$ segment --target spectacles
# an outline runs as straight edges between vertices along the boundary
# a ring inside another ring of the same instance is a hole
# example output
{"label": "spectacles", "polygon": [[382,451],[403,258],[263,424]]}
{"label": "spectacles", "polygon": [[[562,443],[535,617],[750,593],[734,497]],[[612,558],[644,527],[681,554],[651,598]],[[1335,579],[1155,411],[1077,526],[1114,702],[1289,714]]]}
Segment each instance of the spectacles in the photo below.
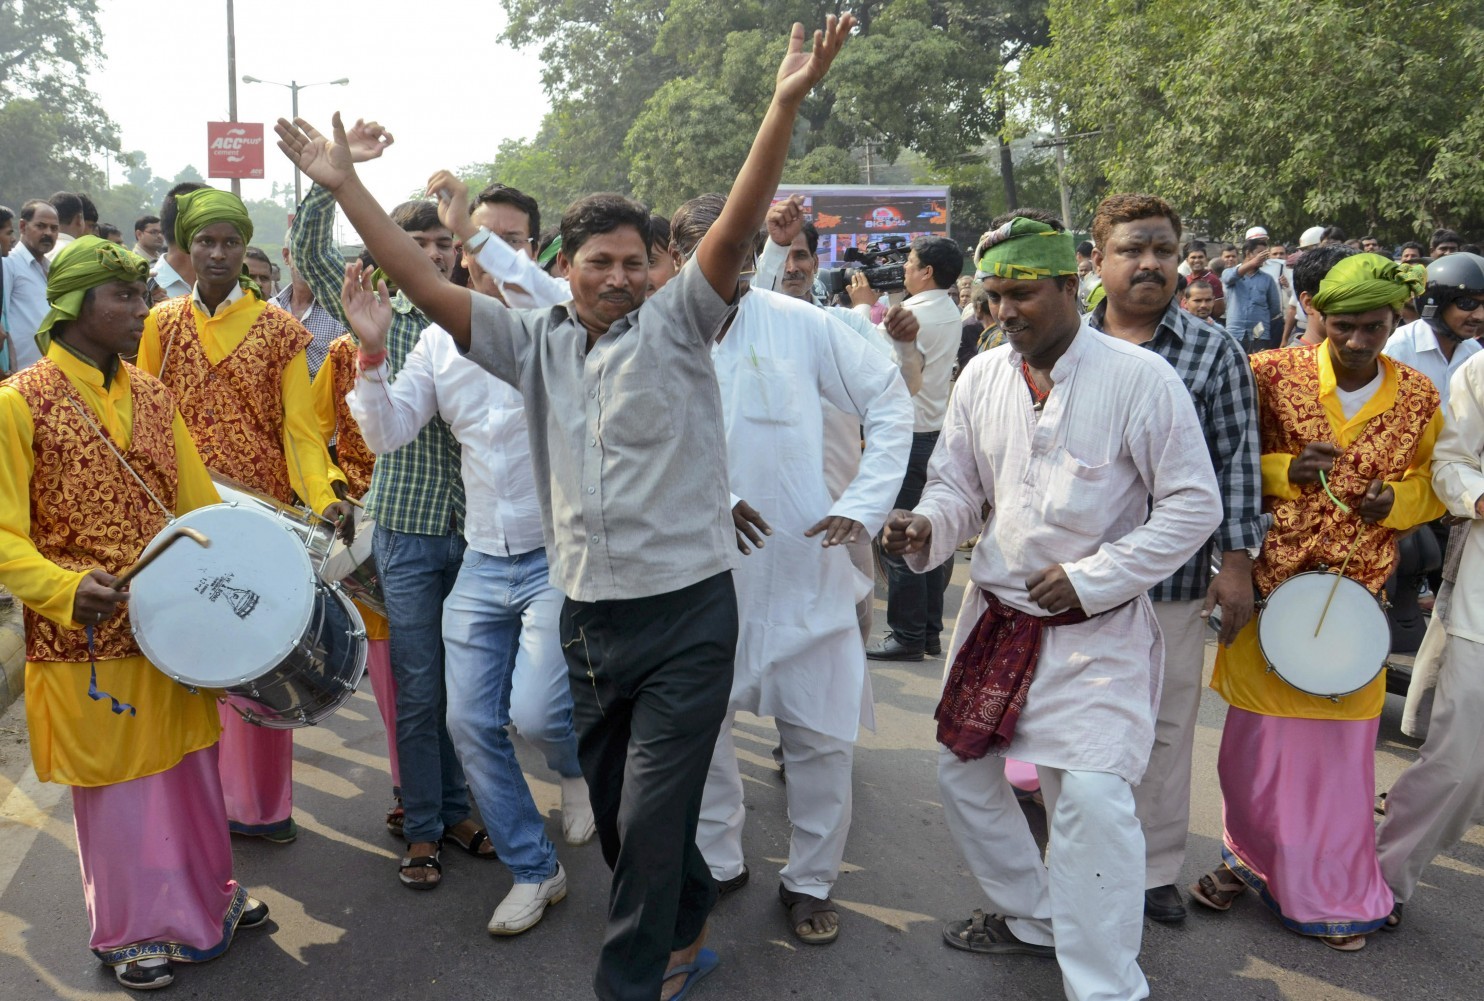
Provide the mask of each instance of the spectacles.
{"label": "spectacles", "polygon": [[524,247],[534,245],[535,239],[516,232],[496,234],[505,242],[514,249],[519,250]]}

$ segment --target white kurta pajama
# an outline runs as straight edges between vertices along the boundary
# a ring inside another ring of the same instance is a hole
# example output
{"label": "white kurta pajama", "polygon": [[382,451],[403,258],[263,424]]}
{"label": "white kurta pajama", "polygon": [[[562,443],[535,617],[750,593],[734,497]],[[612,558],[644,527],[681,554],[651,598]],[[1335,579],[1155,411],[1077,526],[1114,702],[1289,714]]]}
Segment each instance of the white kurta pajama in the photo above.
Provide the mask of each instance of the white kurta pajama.
{"label": "white kurta pajama", "polygon": [[[931,545],[906,560],[919,573],[944,562],[960,542],[983,530],[971,558],[971,581],[949,650],[949,666],[986,607],[979,588],[1014,607],[1041,617],[1048,614],[1029,599],[1025,579],[1054,563],[1064,568],[1090,621],[1046,629],[1033,682],[1005,755],[1039,766],[1051,821],[1050,878],[1004,774],[1003,756],[965,762],[940,748],[940,785],[950,828],[992,906],[1024,942],[1055,945],[1069,999],[1143,999],[1149,991],[1137,963],[1142,928],[1144,847],[1130,787],[1142,777],[1151,747],[1163,665],[1162,641],[1146,591],[1178,569],[1212,533],[1223,516],[1214,474],[1189,393],[1166,361],[1141,348],[1099,335],[1085,324],[1052,371],[1053,388],[1041,414],[1034,410],[1018,356],[1008,344],[973,359],[960,376],[917,511],[932,521]],[[979,517],[986,501],[992,508],[987,523]]]}
{"label": "white kurta pajama", "polygon": [[[734,571],[740,625],[730,710],[776,717],[788,776],[789,815],[795,831],[782,884],[794,891],[827,898],[839,868],[850,820],[850,770],[853,745],[861,721],[873,726],[864,653],[854,605],[873,585],[853,564],[844,546],[823,548],[821,535],[806,539],[803,532],[829,514],[858,520],[868,536],[880,529],[899,489],[911,444],[911,400],[893,365],[855,333],[812,304],[755,289],[744,297],[732,326],[713,350],[724,415],[731,491],[761,513],[774,532]],[[729,725],[723,727],[704,794],[696,841],[717,879],[728,879],[741,873],[742,787]],[[859,442],[858,425],[864,422],[866,447],[850,485],[834,501],[825,479],[826,407],[853,414],[848,436]]]}

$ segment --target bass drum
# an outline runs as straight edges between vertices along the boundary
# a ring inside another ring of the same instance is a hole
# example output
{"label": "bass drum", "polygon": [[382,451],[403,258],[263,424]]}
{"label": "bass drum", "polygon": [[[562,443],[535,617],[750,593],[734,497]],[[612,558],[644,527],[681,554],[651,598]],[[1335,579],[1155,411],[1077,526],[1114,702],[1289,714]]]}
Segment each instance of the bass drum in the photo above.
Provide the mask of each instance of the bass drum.
{"label": "bass drum", "polygon": [[1387,618],[1376,596],[1356,581],[1330,572],[1311,571],[1289,578],[1270,592],[1258,620],[1258,642],[1263,656],[1272,671],[1291,686],[1306,694],[1336,700],[1366,687],[1382,672],[1390,647],[1390,633]]}
{"label": "bass drum", "polygon": [[212,541],[210,547],[172,546],[130,583],[129,615],[135,637],[148,660],[173,679],[192,688],[222,690],[226,701],[250,723],[281,730],[316,724],[337,710],[353,694],[365,670],[367,643],[361,617],[345,594],[316,578],[303,539],[290,520],[256,506],[225,503],[191,511],[171,524],[200,531]]}

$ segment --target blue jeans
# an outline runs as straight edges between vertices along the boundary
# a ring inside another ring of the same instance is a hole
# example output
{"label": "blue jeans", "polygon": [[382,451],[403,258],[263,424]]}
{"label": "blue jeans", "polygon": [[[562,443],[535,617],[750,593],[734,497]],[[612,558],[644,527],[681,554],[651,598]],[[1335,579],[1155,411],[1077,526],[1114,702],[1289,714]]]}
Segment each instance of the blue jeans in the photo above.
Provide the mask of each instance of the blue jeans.
{"label": "blue jeans", "polygon": [[444,681],[444,651],[440,627],[442,604],[454,584],[465,543],[457,532],[439,536],[397,532],[377,526],[372,545],[387,611],[392,670],[397,686],[397,746],[400,765],[405,839],[410,843],[439,841],[445,830],[468,818],[470,810],[464,776],[445,725],[448,701]]}
{"label": "blue jeans", "polygon": [[[562,596],[550,583],[544,549],[504,558],[469,549],[465,551],[457,580],[444,605],[443,628],[446,656],[445,674],[449,700],[447,725],[493,846],[518,883],[538,883],[553,875],[557,866],[556,850],[545,834],[543,819],[537,810],[509,736],[512,688],[523,676],[540,677],[542,691],[553,691],[552,678],[566,685],[566,666],[557,631]],[[569,689],[554,708],[555,725],[532,730],[559,735],[565,724],[566,754],[575,760],[576,743],[572,728],[572,701]],[[541,748],[552,759],[550,746]]]}
{"label": "blue jeans", "polygon": [[[951,579],[952,559],[922,574],[915,573],[908,568],[903,557],[882,550],[882,562],[888,586],[887,621],[891,633],[902,646],[915,651],[922,651],[927,644],[938,642],[943,629],[942,617],[944,594]],[[910,510],[919,503],[927,478],[927,466],[940,434],[934,432],[914,432],[908,465],[895,507]]]}

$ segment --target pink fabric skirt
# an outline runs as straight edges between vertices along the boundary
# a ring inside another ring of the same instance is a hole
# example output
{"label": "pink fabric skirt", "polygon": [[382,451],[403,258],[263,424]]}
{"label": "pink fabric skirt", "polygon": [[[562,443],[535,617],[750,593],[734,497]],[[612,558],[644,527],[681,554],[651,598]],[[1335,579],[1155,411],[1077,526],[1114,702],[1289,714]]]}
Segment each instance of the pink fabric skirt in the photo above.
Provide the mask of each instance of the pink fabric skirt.
{"label": "pink fabric skirt", "polygon": [[292,781],[293,731],[270,729],[245,722],[236,710],[224,703],[218,703],[222,728],[220,743],[220,776],[230,830],[237,834],[262,835],[288,829],[292,822]]}
{"label": "pink fabric skirt", "polygon": [[153,957],[195,963],[215,958],[227,949],[248,895],[232,878],[232,857],[218,771],[218,752],[215,746],[192,752],[167,771],[146,777],[100,787],[73,787],[73,805],[85,898],[91,926],[90,948],[103,962],[111,964]]}
{"label": "pink fabric skirt", "polygon": [[1375,790],[1374,757],[1379,718],[1351,721],[1269,717],[1232,707],[1228,711],[1218,761],[1224,812],[1224,860],[1294,932],[1313,936],[1365,935],[1384,925],[1395,900],[1382,875],[1377,858],[1373,811]]}
{"label": "pink fabric skirt", "polygon": [[391,669],[389,640],[368,640],[367,669],[376,703],[383,722],[387,738],[391,777],[395,794],[400,795],[400,772],[396,741],[396,683]]}

